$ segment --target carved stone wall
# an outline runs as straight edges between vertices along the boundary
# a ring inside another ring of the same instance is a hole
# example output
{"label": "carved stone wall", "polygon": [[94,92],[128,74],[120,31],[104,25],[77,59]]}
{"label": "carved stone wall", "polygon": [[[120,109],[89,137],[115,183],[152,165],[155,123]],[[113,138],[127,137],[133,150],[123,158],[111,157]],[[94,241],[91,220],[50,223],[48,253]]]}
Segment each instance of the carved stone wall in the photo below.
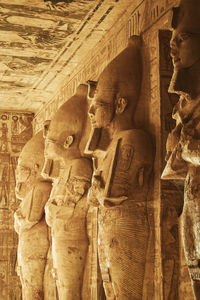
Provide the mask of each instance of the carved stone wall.
{"label": "carved stone wall", "polygon": [[14,230],[13,223],[14,223],[13,214],[19,204],[19,200],[16,199],[15,194],[15,169],[17,164],[17,160],[20,152],[25,143],[32,137],[32,127],[31,122],[33,118],[33,114],[29,113],[11,112],[4,112],[0,111],[0,186],[0,299],[3,300],[14,299],[18,300],[21,299],[21,286],[16,271],[17,249],[17,235]]}
{"label": "carved stone wall", "polygon": [[[78,84],[86,82],[88,80],[97,80],[99,75],[106,65],[120,52],[126,47],[129,36],[142,33],[143,45],[143,65],[144,65],[142,90],[140,103],[137,109],[136,118],[136,125],[145,129],[150,132],[155,144],[155,150],[154,179],[152,179],[152,188],[148,198],[148,214],[150,226],[150,236],[148,249],[144,290],[144,299],[179,299],[184,294],[182,288],[178,292],[178,286],[180,282],[180,278],[185,274],[184,263],[180,257],[179,221],[178,216],[181,211],[183,190],[182,192],[182,186],[179,182],[173,183],[162,183],[160,179],[164,164],[165,148],[165,143],[168,133],[173,125],[171,117],[171,111],[173,106],[177,99],[167,93],[168,86],[172,70],[172,66],[169,56],[169,45],[170,33],[166,31],[159,32],[159,30],[166,30],[170,28],[171,12],[171,7],[176,6],[179,1],[171,0],[166,0],[158,1],[148,0],[139,2],[137,7],[133,6],[123,14],[119,22],[105,36],[87,56],[83,63],[78,66],[71,75],[69,79],[64,85],[57,97],[53,99],[39,112],[34,120],[34,127],[36,132],[40,129],[45,119],[50,119],[62,104],[73,95]],[[170,204],[171,194],[176,195],[177,205]],[[187,271],[186,273],[185,282],[189,282]],[[189,289],[187,295],[191,295]]]}
{"label": "carved stone wall", "polygon": [[[141,33],[143,42],[143,76],[142,91],[136,115],[136,127],[141,128],[150,132],[155,145],[154,179],[152,178],[151,190],[148,196],[148,216],[150,227],[150,234],[146,264],[146,270],[143,300],[162,299],[174,300],[181,299],[192,299],[192,294],[190,281],[184,258],[179,231],[179,217],[181,213],[183,202],[183,184],[179,181],[161,181],[160,177],[165,164],[165,147],[167,136],[174,125],[171,115],[172,109],[178,97],[167,92],[173,69],[169,53],[170,29],[171,8],[179,3],[175,0],[147,0],[145,1],[137,1],[137,7],[133,3],[127,11],[122,14],[120,20],[93,49],[89,51],[83,63],[76,67],[64,84],[58,95],[50,101],[39,111],[34,120],[34,129],[37,133],[42,127],[44,120],[51,119],[60,106],[74,94],[79,83],[84,83],[88,80],[97,80],[104,67],[126,47],[128,39],[131,35]],[[17,281],[14,270],[16,247],[16,237],[12,228],[11,203],[15,200],[14,209],[18,206],[12,192],[14,188],[14,175],[13,170],[22,145],[23,137],[18,135],[25,127],[17,120],[13,119],[14,114],[4,114],[9,116],[8,120],[1,116],[0,129],[2,133],[0,140],[0,156],[3,162],[0,185],[0,228],[0,239],[2,236],[2,244],[12,245],[2,248],[0,259],[0,270],[8,269],[7,273],[3,270],[0,279],[0,299],[7,299],[5,295],[9,295],[8,283]],[[11,183],[8,197],[7,184],[9,179]],[[19,288],[18,298],[21,293]],[[26,129],[30,133],[32,129]],[[97,228],[91,228],[94,232]],[[15,284],[17,291],[18,283]]]}
{"label": "carved stone wall", "polygon": [[63,85],[58,94],[46,104],[43,107],[36,115],[34,122],[34,126],[36,133],[40,130],[44,121],[51,118],[61,105],[74,94],[78,85],[84,83],[88,80],[97,80],[100,74],[107,64],[123,50],[127,45],[129,37],[134,34],[139,34],[143,32],[150,33],[153,26],[156,25],[157,30],[165,27],[169,28],[169,21],[171,13],[170,9],[178,4],[178,0],[138,0],[133,2],[126,10],[122,12],[119,20],[104,36],[96,45],[93,49],[88,49],[87,54],[83,62],[75,68],[63,83]]}

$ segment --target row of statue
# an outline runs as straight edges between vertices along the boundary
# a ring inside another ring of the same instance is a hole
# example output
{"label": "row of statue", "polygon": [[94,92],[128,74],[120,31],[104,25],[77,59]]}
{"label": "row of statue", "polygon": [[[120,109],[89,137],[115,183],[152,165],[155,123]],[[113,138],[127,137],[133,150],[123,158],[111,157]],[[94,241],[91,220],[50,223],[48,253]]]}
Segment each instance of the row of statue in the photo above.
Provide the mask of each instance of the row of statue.
{"label": "row of statue", "polygon": [[[101,74],[97,83],[91,81],[78,87],[75,95],[64,103],[55,114],[51,121],[45,122],[43,131],[35,135],[25,146],[20,155],[16,172],[16,196],[23,201],[15,214],[15,228],[19,236],[18,253],[18,271],[21,280],[24,300],[38,299],[83,300],[107,299],[109,300],[142,299],[149,232],[147,206],[149,183],[153,167],[154,153],[150,135],[142,129],[136,129],[134,125],[134,117],[139,99],[142,78],[141,37],[133,36],[129,41],[128,47],[109,63]],[[174,71],[169,92],[180,94],[180,100],[174,108],[173,116],[176,120],[176,126],[169,135],[167,143],[167,164],[162,175],[163,179],[181,179],[185,181],[184,204],[182,223],[183,240],[186,259],[196,300],[200,298],[200,86],[199,81],[200,69],[200,0],[182,0],[180,6],[173,10],[172,26],[171,53],[173,59]]]}
{"label": "row of statue", "polygon": [[19,235],[18,254],[18,268],[23,290],[23,299],[31,300],[48,299],[70,300],[86,299],[141,299],[142,295],[148,237],[148,224],[146,208],[147,194],[153,159],[151,140],[148,134],[142,130],[134,129],[133,117],[139,99],[142,74],[141,55],[141,41],[139,37],[135,36],[130,39],[128,47],[113,60],[104,70],[100,76],[98,83],[93,82],[82,84],[78,87],[75,95],[64,103],[55,114],[51,121],[45,121],[44,130],[35,135],[24,147],[20,155],[16,172],[16,196],[23,201],[15,214],[15,228]]}
{"label": "row of statue", "polygon": [[174,107],[172,116],[176,121],[176,125],[168,137],[166,148],[167,152],[166,158],[167,163],[162,175],[162,179],[177,179],[184,180],[184,204],[181,222],[182,237],[186,261],[192,285],[195,300],[200,300],[200,150],[200,61],[200,0],[182,0],[179,7],[175,8],[173,14],[172,25],[173,31],[170,45],[174,68],[174,72],[171,81],[169,92],[178,94],[180,97],[178,102]]}
{"label": "row of statue", "polygon": [[170,44],[171,48],[171,54],[173,61],[174,71],[169,89],[169,93],[177,93],[180,97],[178,102],[174,107],[172,116],[176,121],[176,125],[168,137],[166,148],[167,152],[166,158],[167,163],[162,175],[162,179],[177,179],[184,180],[184,203],[181,221],[181,225],[182,237],[186,261],[193,289],[195,299],[200,300],[200,20],[200,0],[182,0],[179,7],[174,8],[172,22],[172,26],[173,30]]}

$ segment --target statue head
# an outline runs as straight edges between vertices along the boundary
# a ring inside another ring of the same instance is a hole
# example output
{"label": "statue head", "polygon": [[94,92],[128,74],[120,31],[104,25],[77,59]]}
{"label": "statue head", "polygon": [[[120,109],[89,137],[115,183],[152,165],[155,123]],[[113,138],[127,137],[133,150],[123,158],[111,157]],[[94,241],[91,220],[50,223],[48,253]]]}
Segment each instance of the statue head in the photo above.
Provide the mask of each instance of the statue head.
{"label": "statue head", "polygon": [[89,113],[91,123],[94,128],[107,128],[114,120],[118,119],[122,120],[122,116],[133,119],[132,118],[139,98],[142,72],[140,54],[141,42],[139,36],[133,36],[129,41],[128,47],[118,55],[115,59],[111,61],[101,74],[98,81],[95,93],[90,106]]}
{"label": "statue head", "polygon": [[194,66],[198,64],[200,66],[200,0],[182,0],[179,7],[174,8],[173,12],[172,25],[173,31],[171,40],[170,44],[171,50],[171,55],[173,60],[174,68],[174,73],[169,91],[172,92],[183,92],[191,94],[190,90],[193,83],[191,79],[191,73],[198,73],[194,70]]}
{"label": "statue head", "polygon": [[41,179],[41,175],[40,175],[44,162],[44,143],[43,132],[41,131],[30,139],[25,145],[23,148],[18,160],[18,164],[16,170],[16,188],[15,190],[17,198],[21,199],[21,201],[32,188],[36,183],[37,181]]}
{"label": "statue head", "polygon": [[60,169],[65,169],[69,165],[71,160],[76,159],[81,157],[82,150],[81,144],[86,123],[87,115],[87,85],[81,84],[77,89],[77,93],[61,106],[52,119],[52,120],[45,124],[44,128],[45,144],[45,164],[42,173],[43,176],[53,178],[58,177]]}

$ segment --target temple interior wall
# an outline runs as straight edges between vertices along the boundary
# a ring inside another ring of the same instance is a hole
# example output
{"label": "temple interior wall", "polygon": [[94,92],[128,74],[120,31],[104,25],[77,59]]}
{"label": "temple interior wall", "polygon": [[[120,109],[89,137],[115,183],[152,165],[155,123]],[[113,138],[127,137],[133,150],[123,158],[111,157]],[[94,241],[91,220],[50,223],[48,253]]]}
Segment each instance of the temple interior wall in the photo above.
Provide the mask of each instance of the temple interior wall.
{"label": "temple interior wall", "polygon": [[20,202],[15,195],[15,171],[19,155],[26,142],[32,137],[33,131],[31,122],[33,119],[33,114],[25,112],[6,112],[0,111],[0,129],[1,133],[0,142],[0,160],[1,164],[0,169],[0,299],[21,299],[21,286],[19,278],[17,274],[17,248],[18,240],[17,235],[14,229],[14,220],[13,215]]}
{"label": "temple interior wall", "polygon": [[[56,97],[50,100],[36,115],[33,121],[34,134],[42,128],[44,120],[49,120],[63,103],[75,93],[77,86],[81,83],[85,83],[89,80],[97,80],[100,73],[111,60],[127,46],[128,38],[134,34],[141,34],[143,42],[143,80],[140,99],[135,118],[135,127],[144,129],[150,133],[155,147],[155,155],[154,170],[151,182],[151,190],[148,197],[148,214],[151,231],[150,232],[148,251],[146,259],[146,272],[144,288],[144,299],[154,300],[167,299],[171,300],[180,299],[192,299],[192,294],[188,273],[185,265],[179,230],[179,216],[181,212],[183,197],[183,188],[181,182],[163,182],[160,178],[164,165],[165,147],[167,135],[173,125],[171,117],[171,111],[178,98],[168,94],[167,90],[172,72],[172,65],[169,53],[171,7],[176,5],[177,1],[159,0],[155,1],[137,1],[137,7],[134,6],[122,14],[121,18],[110,31],[106,33],[102,41],[96,45],[94,49],[89,49],[85,59],[72,73],[68,81],[64,83]],[[15,112],[1,112],[0,117],[0,128],[3,137],[2,122],[6,123],[8,129],[6,142],[1,138],[0,160],[4,160],[0,175],[0,242],[0,289],[0,299],[20,299],[20,287],[15,270],[16,264],[16,256],[17,238],[13,228],[13,212],[18,204],[14,194],[14,187],[15,183],[14,172],[21,145],[13,149],[13,116],[24,116],[24,114]],[[26,128],[17,121],[17,130],[14,135],[20,134]],[[1,149],[4,142],[8,145],[6,151]],[[24,140],[18,139],[19,145],[23,144]],[[11,282],[14,287],[10,290]]]}

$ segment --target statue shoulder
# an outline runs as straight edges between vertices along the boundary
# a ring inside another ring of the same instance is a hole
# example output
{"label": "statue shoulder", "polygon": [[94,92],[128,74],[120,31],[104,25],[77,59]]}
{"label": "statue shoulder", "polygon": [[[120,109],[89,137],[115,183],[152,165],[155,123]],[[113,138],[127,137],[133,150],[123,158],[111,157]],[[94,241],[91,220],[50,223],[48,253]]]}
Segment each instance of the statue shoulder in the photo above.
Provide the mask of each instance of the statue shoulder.
{"label": "statue shoulder", "polygon": [[146,131],[139,129],[129,129],[131,130],[126,130],[121,132],[121,136],[122,140],[127,142],[130,141],[128,142],[132,142],[134,143],[137,139],[138,141],[139,142],[145,141],[149,142],[150,141],[150,137],[149,133],[146,132]]}
{"label": "statue shoulder", "polygon": [[141,156],[148,157],[148,158],[153,160],[154,152],[153,144],[152,139],[149,133],[145,132],[144,130],[136,129],[132,129],[130,130],[124,131],[122,135],[121,134],[120,148],[132,148],[134,152]]}

